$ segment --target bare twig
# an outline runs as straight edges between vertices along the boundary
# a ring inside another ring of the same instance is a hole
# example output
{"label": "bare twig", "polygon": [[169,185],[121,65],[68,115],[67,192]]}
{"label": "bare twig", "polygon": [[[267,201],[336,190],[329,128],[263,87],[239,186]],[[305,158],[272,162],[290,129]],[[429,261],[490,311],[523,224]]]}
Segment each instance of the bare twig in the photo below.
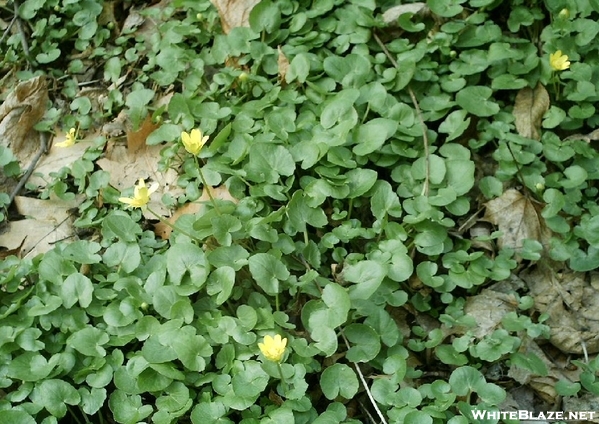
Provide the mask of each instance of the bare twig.
{"label": "bare twig", "polygon": [[[427,134],[427,128],[418,102],[414,92],[408,84],[407,89],[416,111],[417,116],[422,127],[423,140],[425,156],[425,181],[423,186],[422,195],[428,196],[429,190],[430,166],[430,161],[429,142]],[[389,51],[376,33],[373,33],[374,38],[383,51],[386,56],[395,68],[399,70],[400,68],[397,62],[390,53]]]}
{"label": "bare twig", "polygon": [[17,16],[15,15],[5,30],[1,38],[0,39],[0,44],[7,38],[13,25],[14,25],[17,20]]}
{"label": "bare twig", "polygon": [[[357,363],[354,363],[354,366],[359,376],[363,386],[367,394],[372,405],[376,411],[380,419],[382,424],[388,424],[385,417],[382,412],[378,406],[376,402],[361,370]],[[350,348],[349,342],[344,334],[341,328],[340,333],[348,349]]]}
{"label": "bare twig", "polygon": [[18,15],[19,4],[18,0],[13,0],[13,5],[16,22],[18,30],[21,36],[21,44],[24,52],[27,58],[29,58],[30,53],[27,41],[27,37],[25,32],[23,28],[21,20]]}
{"label": "bare twig", "polygon": [[34,157],[28,167],[25,173],[21,178],[19,182],[15,188],[10,195],[8,205],[6,206],[7,208],[11,205],[14,200],[26,183],[34,171],[36,167],[39,160],[43,154],[47,153],[48,147],[48,139],[49,137],[47,133],[43,132],[41,135],[41,146],[39,150]]}

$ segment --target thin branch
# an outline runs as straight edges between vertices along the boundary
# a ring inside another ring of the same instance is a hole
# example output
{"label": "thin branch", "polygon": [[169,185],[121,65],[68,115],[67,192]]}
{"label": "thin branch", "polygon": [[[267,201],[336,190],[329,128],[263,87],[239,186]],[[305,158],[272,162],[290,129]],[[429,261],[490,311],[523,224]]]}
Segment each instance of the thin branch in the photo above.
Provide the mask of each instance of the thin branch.
{"label": "thin branch", "polygon": [[1,38],[0,39],[0,44],[7,38],[13,25],[14,25],[17,20],[17,16],[15,15],[5,30]]}
{"label": "thin branch", "polygon": [[[429,142],[427,134],[427,128],[418,102],[414,92],[408,84],[407,89],[416,111],[417,116],[422,127],[422,131],[425,157],[425,181],[423,186],[422,195],[428,196],[429,191],[430,165],[430,161]],[[395,68],[399,70],[400,68],[397,62],[376,33],[373,33],[374,39],[383,51],[386,56]]]}
{"label": "thin branch", "polygon": [[45,132],[41,132],[41,146],[39,150],[33,158],[26,171],[19,181],[19,182],[10,195],[8,205],[5,207],[7,208],[11,205],[14,200],[26,183],[34,171],[36,167],[38,162],[42,155],[48,153],[48,141],[49,135]]}
{"label": "thin branch", "polygon": [[27,58],[29,58],[30,54],[30,53],[27,41],[27,37],[25,32],[23,28],[22,22],[18,15],[19,4],[18,0],[13,0],[13,5],[16,22],[18,30],[21,36],[21,44],[24,52]]}
{"label": "thin branch", "polygon": [[[385,417],[382,412],[379,408],[373,396],[364,376],[360,368],[357,363],[354,363],[354,366],[359,376],[363,386],[364,387],[372,405],[376,411],[380,419],[382,424],[388,424]],[[341,328],[340,333],[348,349],[350,348],[349,342],[343,332]]]}

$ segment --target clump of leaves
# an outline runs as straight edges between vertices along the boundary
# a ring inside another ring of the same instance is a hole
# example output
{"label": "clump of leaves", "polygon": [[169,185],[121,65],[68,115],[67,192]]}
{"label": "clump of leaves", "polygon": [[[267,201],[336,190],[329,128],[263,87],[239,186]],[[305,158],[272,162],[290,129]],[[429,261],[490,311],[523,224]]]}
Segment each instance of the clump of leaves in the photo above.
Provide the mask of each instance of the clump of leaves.
{"label": "clump of leaves", "polygon": [[[1,413],[18,422],[56,422],[67,415],[109,417],[118,423],[226,422],[363,422],[376,415],[380,421],[465,423],[474,419],[471,411],[500,409],[510,387],[493,370],[509,369],[508,377],[521,384],[548,375],[551,364],[534,339],[559,337],[538,296],[516,278],[525,267],[589,271],[597,266],[596,152],[591,145],[595,125],[593,70],[597,12],[592,3],[554,1],[528,8],[517,1],[428,2],[426,7],[400,5],[389,22],[382,15],[395,4],[370,1],[261,1],[254,6],[243,25],[234,25],[228,12],[203,1],[176,0],[166,6],[143,9],[146,24],[108,28],[120,19],[108,6],[93,2],[62,4],[25,0],[19,10],[20,18],[36,18],[29,58],[18,54],[19,32],[3,40],[8,52],[1,66],[37,68],[42,62],[61,85],[70,112],[61,118],[66,128],[92,129],[96,121],[125,110],[133,129],[152,123],[146,143],[162,147],[159,169],[177,171],[180,196],[160,199],[179,210],[176,222],[154,212],[173,232],[160,240],[151,229],[150,190],[111,187],[107,172],[95,169],[101,151],[91,151],[46,190],[59,196],[87,193],[76,225],[96,231],[93,237],[62,244],[34,259],[7,258],[0,266],[0,283],[5,294],[0,301],[0,384],[6,394],[0,401]],[[563,380],[544,396],[575,395],[581,388],[594,393],[595,362],[580,362],[580,385]],[[76,84],[90,63],[109,88],[97,103]],[[263,346],[274,334],[282,338],[273,355]],[[556,51],[568,56],[570,65],[551,66]],[[1,166],[11,168],[12,157],[3,149]]]}

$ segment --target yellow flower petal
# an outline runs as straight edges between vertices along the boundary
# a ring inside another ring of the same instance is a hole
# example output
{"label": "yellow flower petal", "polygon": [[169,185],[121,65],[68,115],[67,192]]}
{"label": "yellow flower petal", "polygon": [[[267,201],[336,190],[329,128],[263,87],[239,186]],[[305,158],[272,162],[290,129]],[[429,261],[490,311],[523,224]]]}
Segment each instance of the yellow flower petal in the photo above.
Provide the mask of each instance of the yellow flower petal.
{"label": "yellow flower petal", "polygon": [[75,128],[71,128],[67,134],[66,133],[66,138],[63,142],[57,143],[54,145],[57,147],[69,147],[75,144],[76,139],[75,134],[76,131]]}
{"label": "yellow flower petal", "polygon": [[561,71],[569,69],[570,63],[569,59],[567,55],[562,54],[561,50],[558,50],[554,53],[550,54],[549,62],[551,67],[555,71]]}
{"label": "yellow flower petal", "polygon": [[278,334],[273,337],[269,335],[264,337],[263,343],[258,343],[258,347],[266,359],[276,362],[280,362],[284,354],[287,342],[287,338],[282,338]]}
{"label": "yellow flower petal", "polygon": [[155,192],[158,188],[158,183],[154,182],[149,188],[145,186],[145,181],[140,178],[137,184],[134,189],[134,196],[130,198],[126,197],[120,197],[119,200],[120,202],[125,204],[129,207],[137,207],[141,208],[146,206],[150,199],[151,194]]}
{"label": "yellow flower petal", "polygon": [[192,129],[191,133],[183,132],[181,134],[181,138],[184,146],[187,151],[195,156],[197,156],[209,138],[208,136],[203,136],[201,130],[197,129]]}

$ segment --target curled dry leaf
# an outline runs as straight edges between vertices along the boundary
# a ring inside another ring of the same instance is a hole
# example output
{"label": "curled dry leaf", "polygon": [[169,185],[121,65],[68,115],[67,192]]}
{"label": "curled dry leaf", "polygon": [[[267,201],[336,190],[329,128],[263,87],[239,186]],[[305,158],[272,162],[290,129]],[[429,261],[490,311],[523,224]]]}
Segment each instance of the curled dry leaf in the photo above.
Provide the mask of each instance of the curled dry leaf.
{"label": "curled dry leaf", "polygon": [[485,288],[480,294],[470,297],[466,302],[464,309],[465,314],[474,318],[477,323],[477,327],[470,330],[476,338],[481,339],[490,334],[497,328],[506,314],[517,310],[517,302],[513,294],[507,294]]}
{"label": "curled dry leaf", "polygon": [[[581,370],[577,368],[569,370],[562,366],[555,363],[554,358],[550,358],[538,344],[533,340],[529,338],[522,338],[523,342],[518,352],[527,355],[534,355],[544,364],[547,370],[547,375],[539,375],[527,369],[519,367],[512,363],[508,371],[508,376],[525,387],[532,388],[538,396],[544,401],[550,404],[556,404],[559,398],[555,385],[559,380],[570,381],[578,381]],[[519,409],[531,409],[530,405],[520,404]],[[521,398],[516,398],[519,403]]]}
{"label": "curled dry leaf", "polygon": [[402,15],[406,13],[413,13],[411,14],[422,13],[428,9],[425,2],[416,2],[409,4],[403,4],[389,8],[383,15],[383,21],[387,24],[393,23]]}
{"label": "curled dry leaf", "polygon": [[284,82],[290,63],[288,59],[283,52],[280,46],[278,48],[278,69],[279,77],[280,81]]}
{"label": "curled dry leaf", "polygon": [[513,112],[516,128],[518,132],[521,136],[538,140],[541,138],[540,130],[541,126],[541,121],[543,116],[549,108],[550,104],[550,98],[545,88],[542,84],[538,84],[534,89],[527,87],[521,89],[516,96]]}
{"label": "curled dry leaf", "polygon": [[222,28],[224,33],[227,34],[234,28],[244,26],[249,27],[249,19],[250,13],[254,6],[260,2],[260,0],[211,0],[211,2],[218,10],[221,21]]}
{"label": "curled dry leaf", "polygon": [[0,106],[0,143],[11,150],[24,166],[40,147],[40,138],[32,135],[34,126],[43,116],[46,110],[48,99],[47,83],[44,76],[39,76],[19,83],[13,92],[11,92]]}
{"label": "curled dry leaf", "polygon": [[546,226],[544,220],[537,209],[537,205],[518,191],[514,189],[508,189],[501,196],[486,203],[486,211],[483,219],[497,226],[503,234],[498,240],[498,244],[500,248],[505,247],[514,249],[517,252],[522,249],[524,240],[530,239],[539,241],[543,246],[547,245],[551,236],[551,232]]}
{"label": "curled dry leaf", "polygon": [[599,353],[599,290],[593,284],[586,281],[582,274],[571,272],[557,272],[546,266],[538,267],[525,271],[521,276],[528,286],[535,302],[535,307],[539,313],[545,313],[550,316],[545,322],[550,328],[550,342],[564,353],[584,354],[585,349],[588,354]]}
{"label": "curled dry leaf", "polygon": [[[564,397],[562,406],[562,410],[567,412],[572,411],[572,412],[579,411],[599,411],[599,396],[590,392],[586,392],[588,393],[583,393],[578,396]],[[586,423],[599,423],[599,414],[594,413],[593,418],[587,417]]]}

